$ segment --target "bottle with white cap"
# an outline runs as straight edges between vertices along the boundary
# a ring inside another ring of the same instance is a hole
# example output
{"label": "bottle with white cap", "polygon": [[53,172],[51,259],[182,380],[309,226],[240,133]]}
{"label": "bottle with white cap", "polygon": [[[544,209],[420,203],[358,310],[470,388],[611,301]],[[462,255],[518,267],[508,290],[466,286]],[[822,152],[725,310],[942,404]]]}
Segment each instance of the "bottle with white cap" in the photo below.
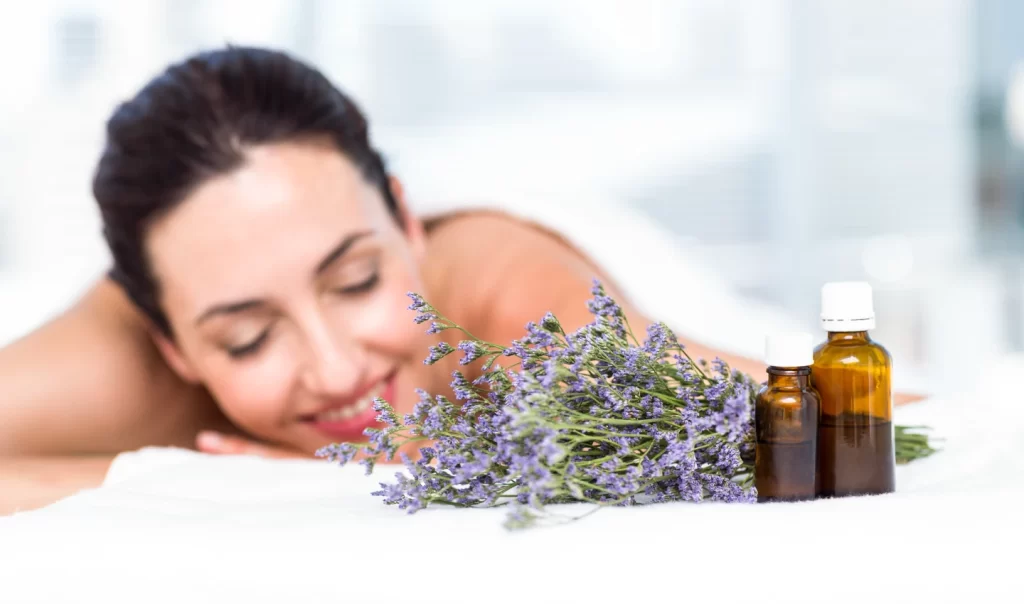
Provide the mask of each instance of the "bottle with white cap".
{"label": "bottle with white cap", "polygon": [[819,487],[821,496],[839,496],[889,493],[895,490],[894,434],[892,426],[891,357],[884,347],[872,339],[868,333],[876,324],[871,285],[863,282],[833,282],[825,285],[821,292],[821,325],[828,332],[827,339],[815,349],[812,370],[812,383],[821,396],[821,413],[818,441]]}
{"label": "bottle with white cap", "polygon": [[813,357],[813,338],[809,333],[796,332],[770,335],[766,340],[765,360],[768,365],[768,380],[757,395],[755,410],[755,438],[756,442],[755,483],[759,501],[793,501],[813,499],[817,494],[817,440],[820,399],[810,382]]}

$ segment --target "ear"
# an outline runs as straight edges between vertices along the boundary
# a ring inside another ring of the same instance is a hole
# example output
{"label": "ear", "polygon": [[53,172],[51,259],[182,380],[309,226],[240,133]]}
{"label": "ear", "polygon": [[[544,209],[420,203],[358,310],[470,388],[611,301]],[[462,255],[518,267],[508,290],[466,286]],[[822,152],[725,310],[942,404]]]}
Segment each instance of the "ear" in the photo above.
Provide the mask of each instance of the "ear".
{"label": "ear", "polygon": [[192,384],[197,384],[199,381],[199,377],[178,346],[171,338],[155,327],[150,327],[150,332],[153,340],[162,357],[171,369],[180,377],[185,381]]}
{"label": "ear", "polygon": [[422,263],[426,255],[426,237],[422,221],[412,213],[407,202],[401,181],[397,177],[389,176],[389,187],[393,197],[396,201],[398,216],[403,227],[404,232],[412,247],[417,262]]}

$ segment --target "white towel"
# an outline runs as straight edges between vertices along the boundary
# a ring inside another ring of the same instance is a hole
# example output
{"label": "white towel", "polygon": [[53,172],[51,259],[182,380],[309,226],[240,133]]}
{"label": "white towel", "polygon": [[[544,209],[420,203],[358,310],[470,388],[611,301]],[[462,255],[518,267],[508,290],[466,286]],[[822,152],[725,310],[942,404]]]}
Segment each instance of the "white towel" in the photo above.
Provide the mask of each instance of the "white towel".
{"label": "white towel", "polygon": [[[898,469],[896,495],[771,505],[679,504],[603,509],[585,519],[553,527],[511,533],[500,527],[504,511],[431,508],[410,516],[368,495],[379,480],[390,478],[390,467],[366,478],[359,467],[338,468],[325,462],[268,460],[248,457],[215,457],[174,449],[149,449],[120,457],[104,488],[88,491],[38,511],[0,518],[0,602],[102,601],[109,604],[145,602],[303,602],[394,601],[455,603],[677,601],[738,602],[922,602],[1015,601],[1024,585],[1014,544],[1024,538],[1019,512],[1024,471],[1024,432],[1017,421],[1001,421],[957,402],[936,400],[899,411],[898,422],[926,421],[948,438],[944,452]],[[559,505],[557,513],[576,517],[592,507]]]}

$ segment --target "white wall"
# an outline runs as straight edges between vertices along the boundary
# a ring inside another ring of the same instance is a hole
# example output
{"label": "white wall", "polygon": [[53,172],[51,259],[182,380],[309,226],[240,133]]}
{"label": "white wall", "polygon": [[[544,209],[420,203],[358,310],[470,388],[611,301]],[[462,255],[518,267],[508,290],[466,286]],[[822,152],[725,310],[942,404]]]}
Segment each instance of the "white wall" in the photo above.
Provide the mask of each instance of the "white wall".
{"label": "white wall", "polygon": [[[87,187],[109,110],[167,63],[197,49],[229,42],[279,45],[310,59],[365,106],[380,144],[415,196],[492,191],[503,186],[554,194],[612,196],[651,215],[680,236],[703,241],[707,260],[746,293],[780,303],[812,325],[821,281],[838,278],[870,278],[878,287],[883,337],[908,364],[923,364],[943,376],[956,360],[936,351],[949,322],[940,319],[946,307],[961,309],[957,334],[984,356],[1001,352],[1001,281],[976,259],[971,115],[973,3],[963,0],[788,0],[498,1],[494,2],[169,0],[124,2],[38,0],[6,4],[0,22],[0,51],[18,58],[0,105],[0,342],[24,332],[74,299],[107,262]],[[93,21],[96,39],[62,40],[59,32],[88,32]]]}

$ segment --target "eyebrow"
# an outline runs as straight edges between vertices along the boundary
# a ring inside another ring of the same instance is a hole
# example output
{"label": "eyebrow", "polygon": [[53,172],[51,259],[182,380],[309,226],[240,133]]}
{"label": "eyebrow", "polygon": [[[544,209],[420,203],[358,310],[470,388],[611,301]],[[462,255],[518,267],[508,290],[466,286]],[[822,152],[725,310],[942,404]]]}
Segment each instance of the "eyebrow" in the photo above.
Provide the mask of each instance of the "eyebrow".
{"label": "eyebrow", "polygon": [[373,230],[367,230],[350,234],[345,237],[329,252],[324,257],[318,264],[314,274],[319,275],[326,271],[334,263],[338,260],[358,241],[373,234]]}
{"label": "eyebrow", "polygon": [[[358,241],[373,234],[372,229],[349,234],[342,239],[339,243],[326,254],[318,264],[313,275],[319,275],[326,271],[336,262]],[[266,302],[261,299],[248,299],[240,301],[218,304],[210,307],[200,314],[195,321],[197,325],[215,316],[242,312],[263,306]]]}

